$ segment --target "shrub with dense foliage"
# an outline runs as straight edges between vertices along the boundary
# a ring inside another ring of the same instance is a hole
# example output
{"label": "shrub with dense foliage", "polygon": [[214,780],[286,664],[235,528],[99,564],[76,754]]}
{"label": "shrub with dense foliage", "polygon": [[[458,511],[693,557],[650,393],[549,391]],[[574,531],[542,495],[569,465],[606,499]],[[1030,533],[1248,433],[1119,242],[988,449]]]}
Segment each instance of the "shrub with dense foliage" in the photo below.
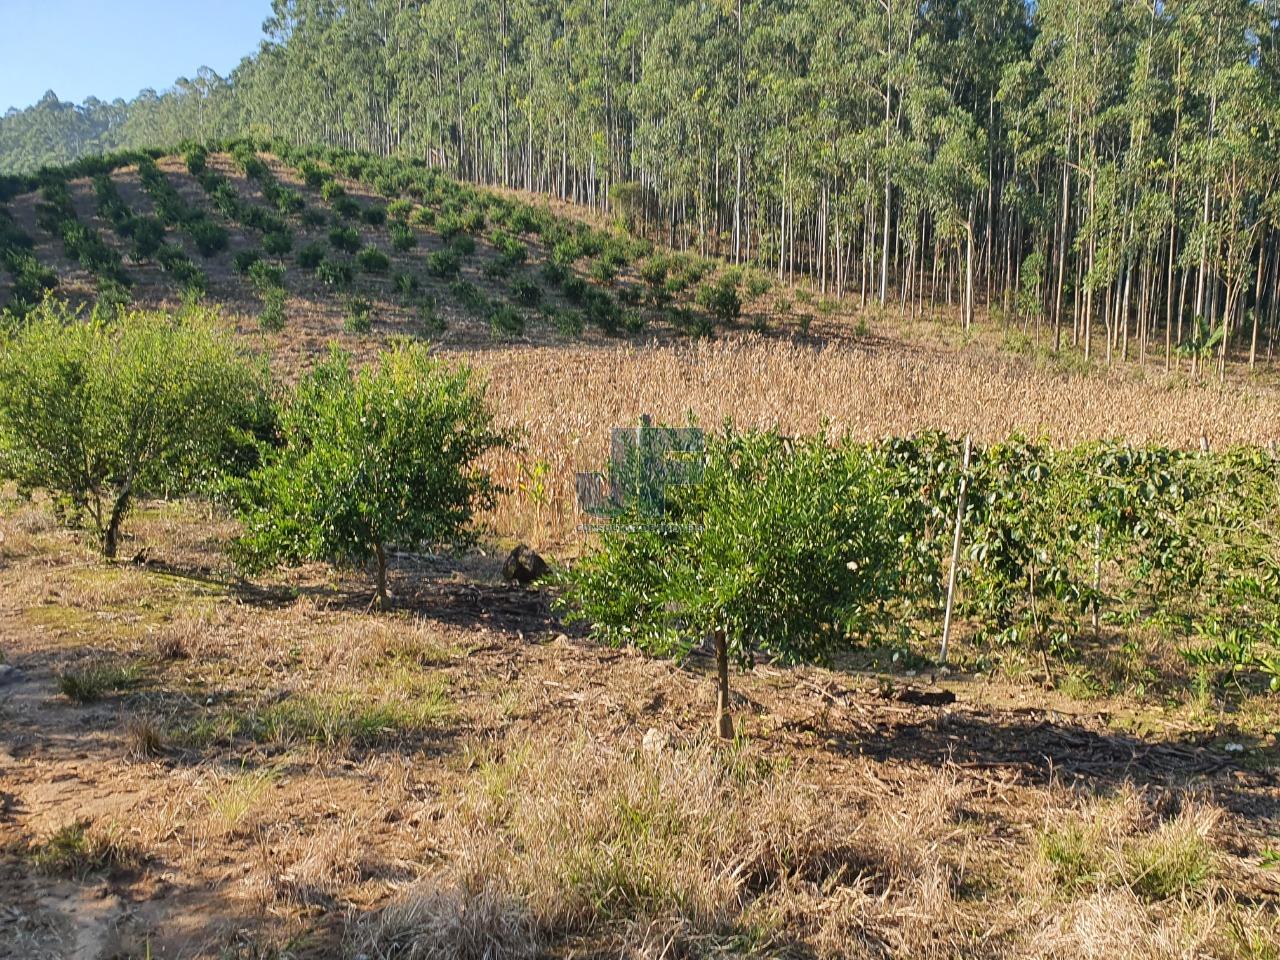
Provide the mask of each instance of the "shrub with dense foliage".
{"label": "shrub with dense foliage", "polygon": [[360,250],[356,257],[357,262],[361,269],[368,273],[381,274],[387,272],[390,266],[390,261],[387,255],[375,246],[369,245]]}
{"label": "shrub with dense foliage", "polygon": [[329,240],[334,249],[344,253],[354,254],[362,247],[359,233],[352,227],[334,227],[329,234]]}
{"label": "shrub with dense foliage", "polygon": [[850,443],[832,446],[821,436],[793,443],[775,434],[726,434],[711,443],[700,480],[665,487],[660,504],[641,496],[604,532],[598,552],[575,567],[567,577],[565,598],[573,618],[589,620],[598,636],[611,643],[631,643],[660,654],[679,654],[714,637],[721,685],[720,733],[727,736],[727,662],[750,663],[757,652],[793,661],[820,660],[848,639],[867,630],[884,608],[881,600],[893,581],[894,547],[886,496],[888,477],[882,466],[866,449]]}
{"label": "shrub with dense foliage", "polygon": [[369,368],[353,370],[351,357],[337,349],[301,382],[280,413],[280,446],[243,487],[244,534],[238,542],[239,557],[250,568],[315,559],[354,564],[375,563],[379,604],[386,603],[387,546],[410,548],[464,540],[474,511],[491,503],[495,487],[477,460],[506,441],[493,425],[482,382],[465,366],[454,367],[432,357],[424,345],[396,345]]}
{"label": "shrub with dense foliage", "polygon": [[137,496],[188,492],[249,461],[254,431],[269,419],[264,367],[252,362],[212,314],[190,309],[176,316],[144,312],[126,313],[108,322],[84,321],[63,304],[47,301],[0,344],[0,475],[16,480],[23,490],[43,489],[52,495],[60,517],[70,523],[88,523],[107,558],[116,556],[123,519]]}
{"label": "shrub with dense foliage", "polygon": [[299,266],[306,270],[315,270],[325,258],[325,248],[318,243],[312,242],[299,249],[296,256]]}
{"label": "shrub with dense foliage", "polygon": [[731,323],[739,318],[741,311],[741,303],[736,284],[731,276],[725,274],[699,288],[696,295],[697,303],[703,307],[720,323]]}

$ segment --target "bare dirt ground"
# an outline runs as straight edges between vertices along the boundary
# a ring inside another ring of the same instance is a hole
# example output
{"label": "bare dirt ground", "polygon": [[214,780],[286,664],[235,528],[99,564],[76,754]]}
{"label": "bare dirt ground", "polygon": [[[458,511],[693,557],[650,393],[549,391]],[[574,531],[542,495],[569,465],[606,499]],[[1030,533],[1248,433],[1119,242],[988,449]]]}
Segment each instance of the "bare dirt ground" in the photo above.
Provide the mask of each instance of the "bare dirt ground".
{"label": "bare dirt ground", "polygon": [[[1276,717],[1254,704],[1207,718],[1183,708],[1126,700],[1075,701],[1032,684],[983,678],[760,667],[735,679],[740,745],[728,751],[734,772],[705,797],[701,783],[727,756],[705,740],[712,685],[699,656],[683,666],[593,645],[558,623],[545,594],[500,583],[497,555],[398,559],[394,614],[369,615],[366,582],[311,568],[266,584],[239,581],[220,552],[229,526],[195,506],[150,504],[131,525],[134,561],[107,566],[36,506],[7,501],[0,544],[0,839],[0,956],[44,958],[427,956],[664,956],[663,942],[685,955],[834,956],[1062,956],[1083,916],[1104,908],[1155,927],[1112,956],[1168,956],[1154,930],[1182,924],[1176,944],[1197,956],[1274,956],[1259,947],[1280,929],[1280,875],[1260,865],[1280,830]],[[1044,839],[1073,824],[1110,825],[1087,855],[1118,858],[1120,877],[1064,881]],[[685,824],[628,839],[625,799],[668,816],[725,816],[741,849],[721,850]],[[466,864],[513,899],[511,927],[484,913],[492,953],[471,950],[455,925],[484,898]],[[556,820],[527,823],[525,806],[560,801],[585,818],[576,848],[538,851]],[[1149,892],[1122,864],[1173,855],[1204,857],[1204,871]],[[541,854],[574,857],[613,857],[550,880]],[[87,702],[69,694],[68,680],[98,672],[100,688]],[[627,892],[618,878],[643,876],[653,888]],[[426,912],[448,931],[407,923]],[[87,839],[54,848],[79,823]]]}

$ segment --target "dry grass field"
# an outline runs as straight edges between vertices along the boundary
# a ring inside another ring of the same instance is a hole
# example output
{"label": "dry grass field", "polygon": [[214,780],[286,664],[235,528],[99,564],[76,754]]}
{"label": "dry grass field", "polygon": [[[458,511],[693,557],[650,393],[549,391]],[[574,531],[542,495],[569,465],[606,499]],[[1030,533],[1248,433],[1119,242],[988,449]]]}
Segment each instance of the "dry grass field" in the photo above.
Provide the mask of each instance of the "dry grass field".
{"label": "dry grass field", "polygon": [[1203,439],[1215,449],[1236,444],[1270,445],[1280,439],[1280,391],[1263,384],[1206,384],[1159,376],[1067,372],[977,348],[967,351],[899,342],[886,334],[858,339],[833,334],[821,341],[743,336],[706,342],[620,347],[530,347],[459,354],[489,374],[491,396],[502,421],[522,435],[523,447],[494,469],[512,493],[495,516],[493,528],[553,546],[571,538],[578,521],[573,494],[574,473],[601,469],[607,456],[609,429],[635,424],[643,413],[662,423],[719,427],[727,418],[740,428],[776,428],[794,435],[822,430],[872,440],[933,429],[990,441],[1018,434],[1065,444],[1088,439],[1120,438],[1195,449]]}
{"label": "dry grass field", "polygon": [[[761,664],[733,679],[739,738],[725,746],[708,737],[713,685],[704,655],[678,664],[596,644],[558,620],[549,590],[505,584],[498,571],[516,540],[567,563],[584,548],[573,475],[603,466],[610,429],[639,419],[880,437],[937,428],[990,440],[1020,433],[1061,443],[1117,437],[1191,447],[1280,441],[1280,390],[1267,381],[1196,383],[1155,370],[1088,371],[997,350],[998,332],[962,346],[941,332],[838,312],[695,342],[659,330],[633,340],[567,340],[538,325],[514,342],[493,342],[482,325],[452,314],[439,351],[483,369],[499,423],[517,430],[519,445],[489,464],[506,492],[481,520],[480,546],[461,554],[393,557],[391,613],[370,613],[367,578],[316,565],[247,582],[226,556],[235,523],[204,503],[148,502],[130,519],[122,563],[105,564],[81,535],[56,526],[47,503],[0,490],[0,957],[66,960],[361,958],[368,960],[636,958],[1267,960],[1280,956],[1280,698],[1257,693],[1218,698],[1191,690],[1184,663],[1140,633],[1113,632],[1087,662],[1117,681],[1101,689],[1063,681],[1049,690],[1013,656],[985,672],[922,673],[874,649],[830,670]],[[326,292],[290,277],[289,325],[264,334],[241,284],[221,260],[209,265],[210,296],[287,383],[335,339],[365,358],[413,324],[391,298],[369,334],[348,333]],[[172,290],[140,268],[137,291],[149,302],[174,304]],[[176,160],[160,166],[193,202],[202,191]],[[126,169],[113,175],[135,209],[148,203]],[[1138,660],[1159,682],[1129,683],[1126,665]],[[87,185],[74,188],[82,221],[94,216]],[[214,161],[252,200],[254,188],[219,157]],[[30,208],[14,203],[15,218],[38,236]],[[974,663],[962,628],[956,663]],[[40,258],[59,255],[46,236]]]}

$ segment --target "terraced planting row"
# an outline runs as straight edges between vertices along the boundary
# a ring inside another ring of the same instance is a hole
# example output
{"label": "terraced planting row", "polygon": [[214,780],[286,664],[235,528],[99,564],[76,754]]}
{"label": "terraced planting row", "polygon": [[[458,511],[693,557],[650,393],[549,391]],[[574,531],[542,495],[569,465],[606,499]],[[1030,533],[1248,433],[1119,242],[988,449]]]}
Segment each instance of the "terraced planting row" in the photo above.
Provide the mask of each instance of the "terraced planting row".
{"label": "terraced planting row", "polygon": [[[256,315],[265,331],[281,331],[293,309],[339,313],[347,333],[365,333],[377,326],[437,338],[454,326],[462,336],[506,340],[524,337],[532,326],[551,338],[634,337],[651,332],[708,335],[720,324],[737,323],[745,300],[768,292],[767,279],[721,268],[706,258],[658,250],[650,242],[556,216],[549,209],[450,180],[419,161],[239,142],[217,150],[191,146],[179,161],[162,156],[126,154],[39,175],[38,222],[43,233],[61,242],[66,259],[87,273],[87,298],[104,307],[211,296],[240,315]],[[45,267],[18,227],[3,228],[8,307],[21,314],[44,295],[65,272]]]}

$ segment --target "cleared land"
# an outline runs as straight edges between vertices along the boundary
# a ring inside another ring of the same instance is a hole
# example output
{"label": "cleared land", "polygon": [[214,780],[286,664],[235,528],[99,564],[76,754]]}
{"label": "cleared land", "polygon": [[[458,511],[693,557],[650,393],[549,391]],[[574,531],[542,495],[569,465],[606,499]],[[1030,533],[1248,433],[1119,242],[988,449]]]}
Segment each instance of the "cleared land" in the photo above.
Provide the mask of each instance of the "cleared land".
{"label": "cleared land", "polygon": [[[75,534],[55,527],[47,504],[0,495],[0,957],[815,957],[1274,958],[1280,938],[1280,708],[1262,691],[1194,689],[1188,664],[1139,630],[1109,629],[1051,691],[1030,664],[1011,654],[989,673],[930,674],[889,648],[862,651],[834,671],[761,665],[734,680],[740,743],[720,748],[705,737],[713,690],[702,655],[680,665],[596,646],[558,622],[546,592],[503,585],[497,570],[513,537],[565,559],[581,549],[572,474],[602,466],[609,429],[648,413],[660,421],[835,430],[873,438],[934,427],[994,440],[1017,431],[1062,442],[1108,436],[1185,446],[1272,442],[1280,433],[1280,395],[1267,383],[1216,385],[1075,371],[876,322],[861,332],[837,312],[694,343],[661,326],[622,344],[589,327],[582,342],[531,316],[525,336],[505,342],[423,271],[420,286],[448,316],[440,348],[485,369],[501,422],[522,430],[523,449],[493,463],[509,493],[489,516],[483,549],[458,556],[394,558],[395,613],[371,615],[366,580],[317,566],[250,583],[238,578],[224,551],[235,525],[203,504],[149,503],[132,518],[122,564],[106,565]],[[201,263],[230,321],[265,347],[279,376],[289,380],[332,338],[367,356],[393,334],[422,332],[389,278],[443,247],[425,228],[416,253],[394,253],[387,277],[357,277],[353,291],[379,307],[371,333],[345,332],[342,299],[291,267],[286,329],[262,333],[256,295],[229,262],[248,242],[229,221],[230,249]],[[36,224],[32,197],[8,205],[74,294],[76,269]],[[168,275],[130,266],[142,300],[177,304]],[[206,202],[180,160],[159,165],[190,203]],[[485,239],[467,275],[494,300],[509,281],[484,275]],[[112,174],[137,212],[147,202],[128,168]],[[218,156],[213,162],[252,203],[258,189]],[[72,187],[82,222],[94,211],[87,180]],[[327,234],[297,221],[296,248]],[[383,227],[359,226],[362,242],[379,241]],[[274,160],[278,180],[306,189]],[[975,663],[962,635],[956,660]]]}
{"label": "cleared land", "polygon": [[[1216,449],[1236,444],[1270,444],[1280,438],[1280,394],[1268,386],[1212,386],[1180,381],[1065,372],[986,352],[963,353],[883,339],[813,343],[745,336],[706,342],[640,347],[525,348],[462,355],[490,374],[490,394],[502,420],[523,434],[524,448],[495,466],[495,473],[513,493],[499,508],[494,529],[555,544],[571,538],[578,522],[573,485],[575,471],[599,470],[607,457],[610,428],[635,424],[643,413],[662,423],[694,422],[713,429],[729,417],[739,428],[778,428],[793,435],[828,430],[870,440],[934,429],[991,441],[1019,434],[1065,444],[1087,439],[1116,438],[1195,449],[1203,439]],[[529,471],[545,463],[546,487],[532,487]]]}

